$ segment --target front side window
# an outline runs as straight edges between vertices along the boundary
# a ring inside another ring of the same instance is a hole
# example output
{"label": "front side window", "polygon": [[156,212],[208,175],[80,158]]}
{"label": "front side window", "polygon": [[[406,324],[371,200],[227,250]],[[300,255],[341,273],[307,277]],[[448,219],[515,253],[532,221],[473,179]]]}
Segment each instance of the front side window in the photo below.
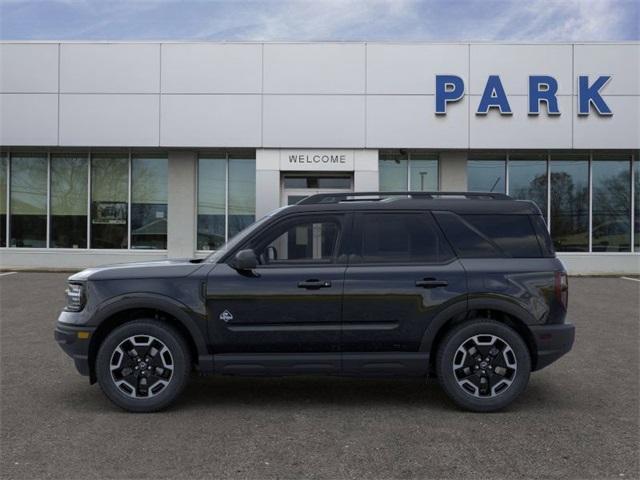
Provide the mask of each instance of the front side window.
{"label": "front side window", "polygon": [[50,248],[87,248],[87,201],[88,179],[88,162],[87,155],[70,155],[52,155],[51,160],[51,167],[50,178],[51,182],[50,217]]}
{"label": "front side window", "polygon": [[46,247],[47,215],[47,191],[48,163],[46,155],[34,155],[23,154],[11,156],[11,169],[10,190],[11,194],[10,205],[10,246],[15,247],[37,248]]}
{"label": "front side window", "polygon": [[592,251],[596,252],[609,251],[630,251],[631,229],[630,221],[631,195],[630,158],[624,159],[624,155],[609,156],[601,155],[593,157],[592,166]]}
{"label": "front side window", "polygon": [[440,263],[450,260],[453,256],[450,248],[442,236],[430,214],[421,213],[386,213],[364,214],[358,217],[357,223],[360,233],[358,259],[363,263]]}
{"label": "front side window", "polygon": [[140,249],[167,249],[167,222],[168,182],[168,161],[166,157],[152,156],[154,157],[133,157],[131,165],[131,248]]}
{"label": "front side window", "polygon": [[287,223],[281,226],[277,226],[266,234],[266,240],[261,241],[256,251],[261,264],[320,264],[331,263],[335,260],[341,228],[339,220],[335,218],[322,218],[312,219],[306,218]]}
{"label": "front side window", "polygon": [[588,218],[589,206],[588,159],[580,155],[560,156],[556,158],[552,155],[550,166],[551,188],[551,206],[550,229],[556,251],[561,252],[586,252],[589,248]]}
{"label": "front side window", "polygon": [[129,160],[127,156],[96,155],[91,158],[91,248],[104,249],[125,249],[129,246],[127,240],[128,220],[128,196]]}

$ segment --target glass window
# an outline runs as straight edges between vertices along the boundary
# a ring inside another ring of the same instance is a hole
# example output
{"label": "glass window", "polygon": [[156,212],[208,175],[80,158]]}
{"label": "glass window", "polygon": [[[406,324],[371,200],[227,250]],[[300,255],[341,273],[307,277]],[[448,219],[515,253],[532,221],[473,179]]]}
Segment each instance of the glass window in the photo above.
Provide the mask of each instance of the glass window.
{"label": "glass window", "polygon": [[7,234],[6,230],[7,210],[7,182],[8,156],[5,154],[0,154],[0,247],[7,247],[6,239]]}
{"label": "glass window", "polygon": [[471,226],[459,216],[451,212],[438,212],[434,214],[438,223],[453,246],[458,256],[464,258],[483,258],[500,257],[505,256],[480,232]]}
{"label": "glass window", "polygon": [[408,156],[399,152],[381,152],[379,158],[379,191],[406,191],[408,184]]}
{"label": "glass window", "polygon": [[622,154],[594,156],[592,163],[592,251],[630,251],[630,242],[631,232],[630,219],[631,199],[630,156]]}
{"label": "glass window", "polygon": [[483,215],[462,215],[462,218],[466,221],[479,232],[489,239],[507,256],[514,258],[538,258],[542,254],[536,233],[528,215]]}
{"label": "glass window", "polygon": [[634,251],[636,252],[640,252],[640,157],[639,159],[640,151],[635,153],[634,166],[634,203],[635,207],[634,226],[634,242],[635,246]]}
{"label": "glass window", "polygon": [[48,166],[47,157],[43,155],[12,155],[11,162],[10,234],[11,238],[10,243],[11,247],[46,247],[47,215],[47,186]]}
{"label": "glass window", "polygon": [[411,191],[437,191],[438,187],[438,160],[432,155],[415,153],[411,153],[410,156],[409,168],[410,188]]}
{"label": "glass window", "polygon": [[319,176],[285,176],[284,181],[284,188],[298,188],[303,189],[310,188],[333,189],[351,189],[351,176]]}
{"label": "glass window", "polygon": [[127,156],[105,155],[96,155],[91,157],[91,248],[97,248],[126,249],[128,245],[127,240],[128,199],[129,161]]}
{"label": "glass window", "polygon": [[225,243],[225,226],[226,192],[225,188],[227,163],[225,157],[213,158],[199,158],[198,169],[198,194],[197,249],[202,250],[216,250]]}
{"label": "glass window", "polygon": [[500,159],[501,155],[492,154],[472,154],[469,158],[467,165],[468,191],[475,192],[486,192],[505,193],[506,159]]}
{"label": "glass window", "polygon": [[588,251],[588,214],[589,204],[588,181],[588,160],[586,155],[570,154],[556,157],[552,156],[550,167],[551,183],[551,207],[550,230],[556,251],[565,252]]}
{"label": "glass window", "polygon": [[545,218],[547,217],[547,161],[546,154],[514,154],[510,155],[509,168],[509,195],[515,199],[528,200],[532,200],[537,204]]}
{"label": "glass window", "polygon": [[50,248],[87,248],[87,200],[88,178],[88,165],[87,154],[84,155],[54,155],[51,159],[51,164],[50,237]]}
{"label": "glass window", "polygon": [[167,243],[168,160],[160,156],[132,158],[131,171],[131,248],[142,249],[167,249]]}
{"label": "glass window", "polygon": [[402,263],[440,263],[451,259],[453,255],[448,245],[441,235],[430,215],[423,213],[377,213],[375,214],[364,214],[359,221],[361,228],[360,249],[361,261],[365,263],[379,263],[383,262]]}
{"label": "glass window", "polygon": [[324,263],[332,263],[337,251],[337,246],[340,230],[340,224],[338,220],[324,218],[311,220],[307,218],[279,227],[267,234],[267,240],[256,250],[261,264]]}
{"label": "glass window", "polygon": [[255,160],[243,158],[235,158],[231,157],[228,164],[229,172],[229,176],[228,199],[229,203],[228,214],[228,238],[231,238],[246,227],[255,221],[256,190],[255,183],[256,179]]}

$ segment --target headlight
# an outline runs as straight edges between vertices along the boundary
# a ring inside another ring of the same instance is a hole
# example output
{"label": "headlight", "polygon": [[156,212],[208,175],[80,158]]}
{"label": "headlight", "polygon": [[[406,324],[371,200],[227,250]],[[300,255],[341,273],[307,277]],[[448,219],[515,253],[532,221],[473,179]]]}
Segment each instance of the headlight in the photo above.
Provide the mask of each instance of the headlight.
{"label": "headlight", "polygon": [[85,299],[84,286],[80,284],[73,284],[69,283],[65,292],[66,294],[67,303],[65,309],[68,311],[72,311],[77,312],[82,310],[85,303]]}

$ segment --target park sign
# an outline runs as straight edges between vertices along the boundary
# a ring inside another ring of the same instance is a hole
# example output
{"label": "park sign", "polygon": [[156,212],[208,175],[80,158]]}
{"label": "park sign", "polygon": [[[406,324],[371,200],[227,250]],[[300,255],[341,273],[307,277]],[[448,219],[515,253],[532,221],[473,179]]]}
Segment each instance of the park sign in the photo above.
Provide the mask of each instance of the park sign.
{"label": "park sign", "polygon": [[[554,77],[546,75],[530,75],[529,79],[528,98],[528,114],[532,116],[540,115],[540,105],[545,103],[547,115],[556,116],[561,114],[557,98],[558,82]],[[591,81],[588,75],[578,75],[577,114],[581,116],[586,116],[590,114],[592,107],[601,116],[611,116],[614,114],[602,97],[600,92],[611,79],[611,75],[602,75]],[[475,112],[478,116],[486,115],[493,109],[497,110],[501,115],[512,115],[512,111],[504,88],[499,75],[489,75],[479,103]],[[460,77],[455,75],[436,75],[435,110],[436,115],[447,115],[447,105],[461,100],[465,92],[464,80]]]}

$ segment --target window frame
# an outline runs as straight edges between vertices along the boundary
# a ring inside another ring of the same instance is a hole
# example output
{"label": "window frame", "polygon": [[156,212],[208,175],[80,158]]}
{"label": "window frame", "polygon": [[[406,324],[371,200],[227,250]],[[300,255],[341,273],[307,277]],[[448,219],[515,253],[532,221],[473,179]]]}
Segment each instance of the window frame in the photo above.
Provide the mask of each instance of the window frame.
{"label": "window frame", "polygon": [[[458,260],[458,256],[455,250],[440,227],[430,210],[405,209],[389,210],[371,209],[373,210],[354,212],[349,255],[348,256],[348,266],[369,267],[398,266],[441,266],[450,264]],[[441,241],[448,246],[451,256],[446,260],[438,262],[414,261],[383,261],[371,262],[362,260],[362,238],[364,234],[363,225],[363,221],[364,217],[371,214],[380,216],[385,215],[394,215],[413,214],[424,215],[427,221],[431,223]]]}

